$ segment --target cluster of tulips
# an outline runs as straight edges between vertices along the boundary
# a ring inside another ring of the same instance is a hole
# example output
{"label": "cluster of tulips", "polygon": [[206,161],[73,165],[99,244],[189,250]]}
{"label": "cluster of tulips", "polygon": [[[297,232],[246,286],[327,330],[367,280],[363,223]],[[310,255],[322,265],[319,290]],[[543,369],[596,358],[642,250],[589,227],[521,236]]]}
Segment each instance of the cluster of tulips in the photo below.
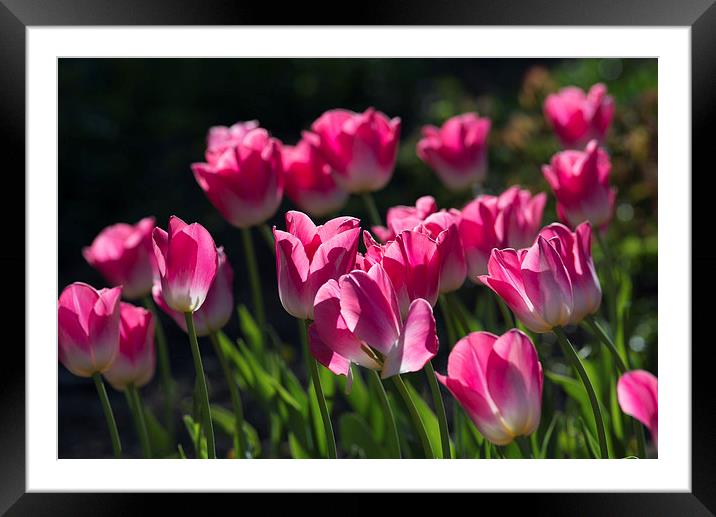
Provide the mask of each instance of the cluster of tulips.
{"label": "cluster of tulips", "polygon": [[[610,159],[602,144],[614,113],[614,101],[600,83],[587,92],[572,86],[547,97],[543,111],[563,147],[541,171],[556,197],[559,222],[541,226],[547,195],[512,186],[498,196],[480,194],[461,209],[439,208],[431,195],[419,198],[414,205],[390,207],[384,225],[371,194],[387,186],[395,165],[401,122],[371,108],[362,113],[331,109],[318,118],[296,146],[285,146],[254,121],[210,128],[204,162],[191,165],[195,180],[225,220],[242,231],[256,322],[264,338],[267,327],[262,298],[269,291],[260,285],[250,228],[261,228],[274,247],[278,295],[285,310],[301,323],[309,396],[318,410],[326,457],[338,457],[331,416],[325,399],[319,367],[344,377],[348,391],[358,366],[367,369],[388,429],[393,457],[402,457],[393,403],[382,386],[389,381],[408,414],[411,427],[427,457],[454,457],[440,384],[457,400],[484,440],[501,447],[516,441],[525,457],[533,456],[526,438],[537,430],[542,412],[543,368],[534,342],[537,334],[553,333],[588,397],[596,428],[597,457],[610,458],[605,420],[593,381],[563,328],[582,324],[612,354],[617,374],[613,376],[621,410],[645,426],[656,446],[658,418],[656,377],[646,371],[629,369],[628,360],[596,317],[602,301],[602,289],[592,256],[592,238],[606,232],[614,211],[616,192],[609,184]],[[84,283],[73,283],[60,294],[58,305],[59,360],[72,374],[95,379],[117,458],[122,447],[102,378],[126,395],[146,457],[152,457],[139,389],[152,379],[158,359],[166,403],[173,400],[168,348],[154,307],[159,306],[188,335],[196,372],[194,403],[199,437],[205,440],[205,457],[216,458],[212,410],[197,337],[209,336],[225,374],[236,419],[236,457],[247,457],[240,388],[226,354],[240,355],[242,350],[219,338],[234,310],[233,271],[227,255],[202,225],[171,217],[166,232],[149,216],[135,225],[115,224],[102,231],[83,255],[113,287],[98,290]],[[442,127],[425,126],[416,152],[449,190],[478,190],[487,173],[487,142],[491,121],[470,112],[447,120]],[[492,291],[508,330],[500,335],[471,328],[460,300],[454,294],[468,280]],[[439,427],[441,451],[433,450],[415,399],[421,395],[400,375],[425,370]],[[312,220],[339,212],[352,193],[363,197],[372,220],[371,229],[361,229],[360,219],[339,215],[318,225]],[[285,229],[268,230],[265,221],[274,216],[285,194],[300,210],[285,213]],[[442,344],[450,349],[446,374],[435,373],[431,362]],[[633,428],[638,457],[646,457],[643,431],[636,422]],[[446,337],[439,343],[434,308],[440,302]],[[120,300],[144,300],[145,309]]]}

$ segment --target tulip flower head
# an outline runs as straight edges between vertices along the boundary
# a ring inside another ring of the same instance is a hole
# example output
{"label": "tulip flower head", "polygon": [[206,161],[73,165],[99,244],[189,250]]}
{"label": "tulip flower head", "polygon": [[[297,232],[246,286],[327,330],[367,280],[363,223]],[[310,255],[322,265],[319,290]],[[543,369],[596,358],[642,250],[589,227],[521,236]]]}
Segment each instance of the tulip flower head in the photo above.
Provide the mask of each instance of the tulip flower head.
{"label": "tulip flower head", "polygon": [[623,412],[633,417],[648,428],[656,445],[658,441],[658,385],[657,378],[652,374],[643,370],[635,370],[624,373],[620,378],[617,385],[617,392],[619,404]]}
{"label": "tulip flower head", "polygon": [[270,137],[267,131],[261,128],[256,128],[248,131],[241,140],[234,145],[225,149],[215,158],[206,163],[196,163],[191,166],[195,179],[210,201],[229,223],[239,228],[246,228],[262,223],[274,215],[283,197],[284,181],[279,140]]}
{"label": "tulip flower head", "polygon": [[120,303],[119,351],[109,369],[104,372],[104,376],[115,389],[122,391],[126,389],[130,384],[138,388],[147,384],[153,377],[156,365],[156,355],[154,343],[155,324],[150,312],[142,308],[126,303]]}
{"label": "tulip flower head", "polygon": [[290,210],[286,215],[286,231],[273,229],[275,244],[279,296],[283,306],[288,313],[299,319],[313,319],[314,299],[319,288],[329,280],[336,279],[349,272],[354,268],[360,231],[360,221],[352,217],[337,217],[317,227],[305,213]]}
{"label": "tulip flower head", "polygon": [[543,192],[532,196],[528,190],[513,185],[499,196],[481,195],[463,208],[459,223],[459,232],[467,263],[469,278],[474,281],[487,272],[487,265],[492,249],[513,248],[517,249],[527,247],[533,243],[541,224],[544,207],[546,203],[546,196]]}
{"label": "tulip flower head", "polygon": [[302,139],[295,147],[283,145],[282,152],[283,167],[285,178],[285,188],[287,196],[302,210],[315,217],[323,216],[337,211],[344,206],[350,194],[337,185],[331,171],[330,167],[317,150]]}
{"label": "tulip flower head", "polygon": [[482,435],[495,445],[507,445],[519,436],[528,436],[536,430],[540,422],[543,380],[543,371],[535,348],[528,336],[515,328],[498,337],[488,332],[473,332],[459,341],[449,354],[447,376],[436,374],[439,381],[446,386],[471,418]]}
{"label": "tulip flower head", "polygon": [[453,209],[448,211],[442,210],[427,217],[420,227],[427,235],[436,241],[440,257],[439,292],[444,293],[455,291],[464,284],[467,273],[467,264],[464,251],[460,237],[459,226],[461,215],[459,211]]}
{"label": "tulip flower head", "polygon": [[[228,322],[234,310],[233,283],[234,273],[222,246],[216,250],[218,254],[218,263],[216,276],[208,291],[205,301],[193,315],[196,334],[198,337],[207,336],[222,329]],[[163,311],[171,317],[183,331],[187,333],[186,320],[184,314],[169,307],[164,299],[160,282],[156,282],[153,288],[152,294],[155,302]]]}
{"label": "tulip flower head", "polygon": [[94,374],[106,371],[115,359],[119,349],[119,327],[121,287],[97,290],[88,284],[77,282],[70,285],[63,290],[58,301],[58,349],[60,362],[73,374],[83,377],[90,377]]}
{"label": "tulip flower head", "polygon": [[559,254],[568,273],[572,287],[573,297],[572,313],[570,323],[577,324],[583,320],[586,316],[597,312],[601,303],[602,293],[591,252],[591,239],[592,233],[590,224],[586,222],[580,224],[573,233],[566,227],[559,223],[554,223],[541,230],[539,235],[552,242],[554,248]]}
{"label": "tulip flower head", "polygon": [[568,271],[557,249],[560,245],[555,238],[549,240],[539,235],[532,247],[518,251],[510,248],[500,250],[494,248],[488,262],[488,274],[478,278],[500,296],[527,328],[536,333],[550,332],[554,327],[563,326],[572,322],[573,300],[572,286]]}
{"label": "tulip flower head", "polygon": [[458,191],[466,189],[476,184],[484,182],[487,171],[487,140],[491,125],[490,119],[480,117],[475,113],[466,113],[448,119],[441,128],[429,125],[423,127],[422,131],[423,137],[417,144],[417,155],[434,170],[444,185],[451,190]]}
{"label": "tulip flower head", "polygon": [[417,299],[412,302],[405,318],[401,318],[397,295],[387,274],[380,264],[375,264],[368,272],[356,270],[337,279],[331,279],[320,288],[315,298],[315,320],[309,329],[309,344],[311,352],[318,361],[337,375],[345,375],[350,378],[350,363],[381,371],[382,379],[402,373],[418,371],[437,354],[438,343],[434,318],[430,304],[425,299]]}
{"label": "tulip flower head", "polygon": [[218,253],[213,239],[207,230],[198,223],[187,224],[176,216],[172,216],[169,221],[169,233],[157,227],[153,233],[153,243],[163,298],[171,309],[182,313],[195,312],[201,307],[216,276],[218,261]]}
{"label": "tulip flower head", "polygon": [[437,211],[437,204],[435,200],[432,196],[423,196],[417,200],[415,206],[398,205],[388,209],[386,219],[387,223],[387,227],[379,226],[373,226],[371,229],[376,236],[383,242],[387,242],[394,239],[400,233],[405,230],[413,230],[429,216]]}
{"label": "tulip flower head", "polygon": [[607,88],[602,82],[592,86],[587,94],[580,88],[572,86],[561,89],[558,93],[550,94],[544,102],[544,114],[565,148],[579,148],[592,139],[603,140],[613,118],[615,107],[613,98],[607,94]]}
{"label": "tulip flower head", "polygon": [[557,211],[560,219],[573,227],[587,220],[596,228],[605,227],[609,222],[613,214],[616,197],[616,189],[610,187],[609,180],[611,165],[607,152],[598,147],[597,140],[591,140],[583,151],[565,151],[557,153],[552,157],[550,165],[544,165],[542,169],[544,176],[557,198]]}
{"label": "tulip flower head", "polygon": [[305,132],[304,137],[312,146],[316,147],[333,169],[336,182],[345,190],[351,193],[365,193],[382,189],[391,179],[396,160],[401,124],[400,118],[389,119],[386,115],[371,108],[362,113],[356,113],[348,110],[336,109],[327,111],[312,124],[310,132]]}
{"label": "tulip flower head", "polygon": [[100,272],[108,283],[113,286],[122,286],[122,293],[128,299],[136,299],[144,297],[151,292],[153,277],[153,256],[151,235],[155,225],[155,219],[147,216],[135,225],[120,223],[107,227],[100,232],[89,247],[83,248],[83,256],[88,263]]}
{"label": "tulip flower head", "polygon": [[205,153],[207,162],[214,163],[226,149],[234,147],[242,142],[244,138],[250,131],[259,127],[258,120],[250,120],[252,121],[238,122],[229,127],[225,126],[214,126],[209,129],[206,140],[207,148]]}

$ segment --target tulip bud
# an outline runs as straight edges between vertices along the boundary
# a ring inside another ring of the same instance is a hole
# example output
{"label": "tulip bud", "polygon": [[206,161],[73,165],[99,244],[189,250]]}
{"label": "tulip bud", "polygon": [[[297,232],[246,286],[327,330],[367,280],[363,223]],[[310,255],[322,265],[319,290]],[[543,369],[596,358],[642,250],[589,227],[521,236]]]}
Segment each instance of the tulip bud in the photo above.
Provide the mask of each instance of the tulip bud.
{"label": "tulip bud", "polygon": [[507,445],[519,436],[528,436],[538,428],[540,422],[543,380],[543,371],[534,346],[527,335],[516,329],[512,329],[499,337],[488,332],[473,332],[459,341],[451,351],[448,360],[448,376],[435,374],[439,381],[446,386],[471,418],[482,435],[495,445]]}
{"label": "tulip bud", "polygon": [[195,179],[207,196],[209,200],[229,223],[240,228],[246,228],[262,223],[274,215],[282,199],[284,184],[279,141],[270,137],[266,130],[259,128],[249,131],[235,146],[226,148],[219,156],[207,163],[196,163],[191,166]]}
{"label": "tulip bud", "polygon": [[456,210],[442,210],[427,217],[421,226],[431,238],[436,241],[440,257],[441,264],[439,278],[439,293],[445,293],[457,290],[464,284],[467,273],[467,264],[459,232],[460,212]]}
{"label": "tulip bud", "polygon": [[650,432],[655,444],[658,444],[658,385],[657,378],[652,374],[643,370],[635,370],[624,373],[620,378],[617,385],[617,392],[619,404],[623,412],[633,417],[646,426]]}
{"label": "tulip bud", "polygon": [[203,304],[216,275],[218,259],[216,247],[210,233],[198,223],[188,225],[176,216],[172,216],[169,221],[169,234],[160,228],[155,228],[153,235],[153,243],[163,298],[171,309],[184,313],[197,311]]}
{"label": "tulip bud", "polygon": [[151,292],[153,277],[153,256],[151,236],[155,223],[154,217],[146,217],[133,226],[125,223],[120,223],[107,227],[100,232],[89,247],[83,248],[83,256],[88,263],[100,272],[108,283],[114,286],[122,286],[122,293],[128,299],[136,299],[144,297]]}
{"label": "tulip bud", "polygon": [[554,248],[559,254],[567,270],[572,285],[573,297],[573,305],[570,323],[577,324],[587,315],[596,313],[601,303],[602,295],[601,287],[596,272],[591,253],[591,227],[588,222],[579,225],[573,233],[566,227],[558,223],[554,223],[544,228],[539,235],[552,242]]}
{"label": "tulip bud", "polygon": [[544,165],[542,171],[557,199],[557,211],[560,219],[573,227],[588,220],[592,225],[598,228],[608,224],[613,214],[616,196],[616,190],[610,187],[609,180],[611,165],[608,155],[598,147],[596,140],[591,140],[584,151],[564,151],[556,154],[552,157],[550,165]]}
{"label": "tulip bud", "polygon": [[104,371],[104,376],[115,389],[122,391],[130,384],[138,388],[147,384],[154,375],[156,364],[156,356],[154,342],[154,335],[155,325],[151,313],[145,309],[126,303],[120,303],[119,348],[118,354],[108,370]]}
{"label": "tulip bud", "polygon": [[[193,313],[196,336],[200,337],[207,336],[222,329],[229,321],[234,309],[233,285],[234,273],[232,268],[226,257],[223,247],[219,247],[217,251],[218,255],[218,264],[216,276],[201,307]],[[155,302],[166,314],[170,316],[183,331],[187,332],[185,315],[170,308],[163,298],[161,285],[158,281],[153,287],[152,295]]]}
{"label": "tulip bud", "polygon": [[567,325],[572,321],[573,301],[572,287],[569,274],[557,249],[554,240],[548,241],[540,235],[531,248],[517,251],[513,249],[493,250],[488,263],[488,274],[478,278],[500,296],[527,328],[536,333],[544,333],[550,331],[555,327]]}
{"label": "tulip bud", "polygon": [[565,148],[577,148],[583,146],[588,141],[592,139],[602,140],[611,124],[615,108],[613,98],[607,94],[607,87],[603,84],[599,83],[592,86],[586,95],[582,89],[572,86],[561,89],[558,93],[549,95],[544,102],[544,114]]}
{"label": "tulip bud", "polygon": [[276,251],[276,261],[279,295],[282,305],[288,313],[299,319],[313,319],[314,299],[319,288],[330,279],[336,279],[354,268],[360,231],[360,221],[352,217],[341,217],[333,219],[320,226],[316,227],[309,217],[301,212],[289,211],[286,215],[286,231],[273,229]]}
{"label": "tulip bud", "polygon": [[388,119],[386,115],[370,107],[363,113],[355,113],[351,111],[338,109],[327,111],[312,124],[310,132],[305,132],[304,137],[310,144],[316,147],[333,169],[336,182],[345,190],[351,193],[364,193],[382,189],[391,179],[396,159],[401,123],[399,118]]}
{"label": "tulip bud", "polygon": [[387,242],[394,239],[400,233],[405,230],[413,230],[429,216],[437,211],[437,205],[435,199],[431,196],[423,196],[417,200],[414,207],[401,205],[395,206],[388,209],[386,219],[387,227],[375,226],[371,228],[377,237],[383,242]]}
{"label": "tulip bud", "polygon": [[214,163],[226,149],[232,148],[241,143],[246,135],[252,130],[258,128],[259,124],[257,120],[242,122],[238,122],[229,127],[223,126],[214,126],[209,129],[206,141],[207,145],[206,154],[206,160],[210,163]]}
{"label": "tulip bud", "polygon": [[417,144],[417,155],[434,170],[444,185],[451,190],[458,191],[466,189],[474,185],[484,182],[487,171],[487,140],[491,125],[490,118],[481,118],[475,113],[467,113],[448,119],[441,128],[428,125],[422,128],[423,137]]}
{"label": "tulip bud", "polygon": [[119,349],[119,327],[121,287],[97,290],[88,284],[77,282],[70,285],[63,290],[58,301],[58,349],[60,362],[73,374],[83,377],[88,377],[107,370],[115,359]]}
{"label": "tulip bud", "polygon": [[305,140],[301,140],[295,147],[289,146],[283,146],[282,155],[286,194],[300,209],[315,217],[323,216],[337,211],[344,206],[348,198],[349,194],[337,185],[331,173],[330,167],[321,156],[316,149],[309,145]]}

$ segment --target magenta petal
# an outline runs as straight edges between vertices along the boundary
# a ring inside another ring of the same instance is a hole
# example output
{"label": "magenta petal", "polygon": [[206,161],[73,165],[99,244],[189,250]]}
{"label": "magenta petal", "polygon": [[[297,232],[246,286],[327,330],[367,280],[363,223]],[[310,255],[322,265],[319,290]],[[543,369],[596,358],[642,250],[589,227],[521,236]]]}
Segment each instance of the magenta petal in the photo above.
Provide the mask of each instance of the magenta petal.
{"label": "magenta petal", "polygon": [[342,275],[348,273],[354,269],[360,232],[360,228],[356,227],[350,230],[339,233],[321,244],[316,251],[311,262],[308,275],[309,289],[310,296],[314,296],[320,286],[330,279],[336,279]]}
{"label": "magenta petal", "polygon": [[625,413],[635,418],[647,427],[652,434],[656,442],[658,438],[658,385],[657,378],[649,372],[642,370],[635,370],[623,374],[618,381],[617,390],[619,405]]}
{"label": "magenta petal", "polygon": [[311,325],[308,330],[309,340],[309,349],[311,353],[318,362],[327,368],[336,375],[344,375],[350,378],[351,374],[350,361],[334,351],[326,345],[317,331],[315,325]]}
{"label": "magenta petal", "polygon": [[320,240],[317,235],[317,228],[309,217],[304,213],[297,211],[288,211],[285,216],[286,224],[286,231],[297,238],[302,244],[310,261],[313,253],[320,243]]}
{"label": "magenta petal", "polygon": [[397,374],[417,371],[421,369],[436,355],[438,348],[438,342],[434,316],[430,305],[425,299],[416,299],[411,304],[397,344],[386,356],[381,375],[383,379]]}
{"label": "magenta petal", "polygon": [[301,242],[291,234],[274,228],[274,237],[276,249],[276,257],[279,297],[283,306],[288,313],[299,319],[307,319],[312,312],[312,301],[306,295],[306,284],[310,266]]}
{"label": "magenta petal", "polygon": [[168,234],[162,229],[156,226],[152,233],[152,240],[156,263],[159,273],[162,277],[166,275],[166,259],[168,251]]}

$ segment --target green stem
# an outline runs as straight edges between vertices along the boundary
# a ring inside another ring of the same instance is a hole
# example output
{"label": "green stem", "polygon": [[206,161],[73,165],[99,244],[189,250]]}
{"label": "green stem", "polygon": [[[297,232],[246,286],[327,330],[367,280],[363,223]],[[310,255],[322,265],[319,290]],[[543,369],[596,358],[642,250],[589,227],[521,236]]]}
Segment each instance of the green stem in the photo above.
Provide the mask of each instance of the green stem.
{"label": "green stem", "polygon": [[265,222],[257,227],[271,252],[275,255],[276,250],[275,246],[275,242],[272,230]]}
{"label": "green stem", "polygon": [[[321,383],[318,369],[318,365],[315,359],[311,356],[306,345],[307,359],[316,397],[317,404],[319,408],[324,428],[326,439],[329,459],[333,459],[337,458],[337,454],[335,438],[331,421]],[[304,343],[308,343],[308,328],[306,320],[302,320],[303,334]]]}
{"label": "green stem", "polygon": [[132,412],[144,457],[148,459],[152,458],[151,446],[144,416],[144,411],[143,404],[140,397],[138,389],[132,383],[126,387],[125,392],[130,402],[130,411]]}
{"label": "green stem", "polygon": [[442,455],[443,459],[452,459],[451,453],[449,431],[445,409],[438,384],[434,369],[430,361],[428,361],[424,368],[425,373],[427,377],[439,426],[442,449]]}
{"label": "green stem", "polygon": [[364,202],[369,215],[370,220],[372,225],[377,226],[382,226],[382,220],[379,212],[376,205],[373,197],[371,193],[367,192],[361,195]]}
{"label": "green stem", "polygon": [[394,384],[410,414],[413,424],[423,448],[425,457],[429,459],[434,459],[434,454],[424,425],[416,407],[409,393],[405,384],[400,375],[396,375],[391,378]]}
{"label": "green stem", "polygon": [[244,249],[252,295],[252,302],[257,324],[261,333],[261,343],[265,343],[266,323],[262,291],[255,252],[250,228],[242,228],[241,231]]}
{"label": "green stem", "polygon": [[216,355],[219,360],[229,391],[234,413],[235,428],[234,441],[234,445],[236,452],[236,457],[242,459],[246,458],[247,449],[246,438],[244,432],[244,417],[242,403],[233,372],[215,332],[212,332],[209,336],[213,346]]}
{"label": "green stem", "polygon": [[380,376],[377,371],[370,369],[369,380],[374,386],[375,391],[378,393],[380,403],[387,426],[387,438],[388,446],[390,450],[392,458],[401,458],[401,454],[399,437],[395,420],[392,410],[389,403],[385,389],[381,381]]}
{"label": "green stem", "polygon": [[121,458],[121,444],[114,416],[101,375],[100,373],[94,373],[92,376],[94,382],[100,399],[103,410],[110,435],[115,458]]}
{"label": "green stem", "polygon": [[202,362],[194,325],[193,316],[192,312],[186,312],[185,318],[190,341],[191,349],[200,396],[199,404],[204,422],[204,428],[207,440],[207,448],[208,456],[211,460],[216,458],[215,440],[208,396],[208,389],[204,372]]}
{"label": "green stem", "polygon": [[570,362],[577,373],[587,393],[592,409],[596,425],[601,455],[602,458],[609,458],[609,454],[606,436],[605,426],[599,403],[594,388],[584,367],[576,351],[561,327],[554,327],[553,332],[557,337],[563,352]]}
{"label": "green stem", "polygon": [[448,337],[449,347],[450,349],[455,346],[457,340],[456,335],[455,328],[453,323],[453,319],[446,296],[447,295],[442,294],[439,298],[439,303],[445,325]]}
{"label": "green stem", "polygon": [[614,358],[620,374],[624,373],[629,370],[629,366],[617,349],[614,343],[600,324],[596,320],[593,315],[589,315],[582,321],[586,322],[586,326],[595,334],[608,349]]}
{"label": "green stem", "polygon": [[168,350],[165,333],[157,312],[156,307],[151,297],[147,296],[143,301],[145,308],[151,312],[155,326],[155,332],[157,348],[158,365],[164,398],[164,414],[165,424],[173,437],[174,431],[173,411],[174,393],[174,382],[172,376]]}
{"label": "green stem", "polygon": [[511,312],[501,297],[495,296],[499,308],[505,323],[505,328],[508,329],[514,328],[515,324]]}

